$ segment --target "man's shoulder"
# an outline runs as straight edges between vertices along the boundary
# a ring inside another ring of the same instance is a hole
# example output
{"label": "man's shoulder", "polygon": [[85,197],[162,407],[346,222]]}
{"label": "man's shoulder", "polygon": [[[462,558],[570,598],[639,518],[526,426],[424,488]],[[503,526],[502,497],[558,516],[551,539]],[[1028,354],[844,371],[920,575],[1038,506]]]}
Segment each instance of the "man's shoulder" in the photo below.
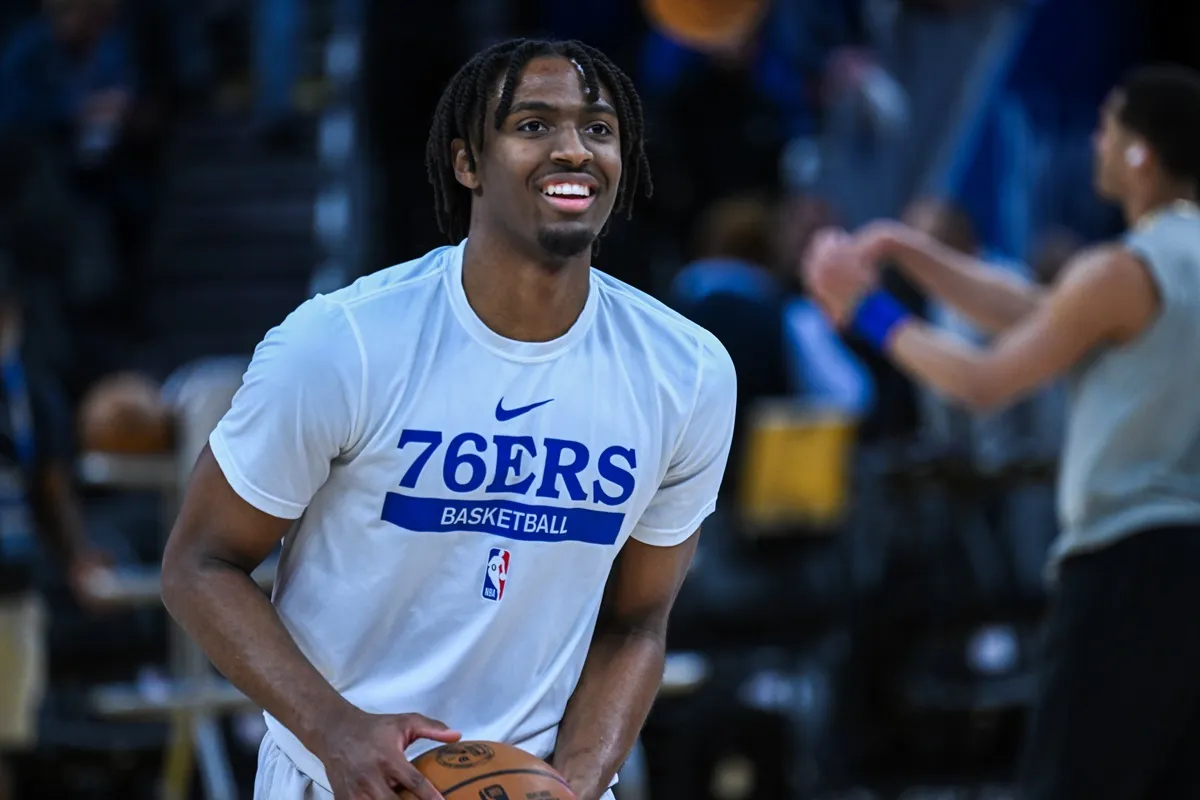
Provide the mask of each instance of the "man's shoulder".
{"label": "man's shoulder", "polygon": [[672,352],[689,361],[729,360],[725,348],[715,336],[706,329],[650,295],[627,284],[597,269],[593,269],[592,273],[602,295],[606,312],[612,318],[611,323],[628,331],[640,340],[637,344],[650,348],[659,353]]}
{"label": "man's shoulder", "polygon": [[1107,241],[1088,246],[1077,252],[1063,268],[1061,283],[1071,286],[1086,284],[1094,286],[1110,286],[1121,282],[1133,274],[1143,272],[1147,267],[1147,257],[1139,248],[1124,241]]}
{"label": "man's shoulder", "polygon": [[350,308],[393,303],[435,288],[447,265],[447,257],[456,249],[448,246],[437,248],[417,258],[379,270],[359,278],[349,285],[323,296],[330,302]]}
{"label": "man's shoulder", "polygon": [[405,336],[404,323],[422,319],[419,310],[428,308],[430,294],[439,290],[444,263],[442,247],[422,257],[371,273],[338,290],[315,295],[298,306],[268,339],[274,335],[300,349],[310,352],[325,352],[338,359],[347,350],[356,350],[364,357],[365,342],[380,338],[380,329],[386,329],[390,342],[409,341],[414,337]]}

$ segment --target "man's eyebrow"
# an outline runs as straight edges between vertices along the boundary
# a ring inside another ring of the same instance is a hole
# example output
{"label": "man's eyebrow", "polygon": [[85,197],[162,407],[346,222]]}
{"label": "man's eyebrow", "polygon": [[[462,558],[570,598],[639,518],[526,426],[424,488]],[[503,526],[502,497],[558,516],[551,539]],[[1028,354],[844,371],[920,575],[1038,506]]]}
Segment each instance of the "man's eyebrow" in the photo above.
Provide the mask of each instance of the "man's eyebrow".
{"label": "man's eyebrow", "polygon": [[512,104],[509,109],[509,114],[531,111],[547,113],[555,113],[560,109],[556,106],[544,101],[523,101]]}
{"label": "man's eyebrow", "polygon": [[[531,100],[514,103],[510,108],[508,114],[512,114],[531,111],[550,114],[560,112],[560,107],[544,101]],[[598,100],[583,107],[586,113],[601,113],[616,116],[617,112],[610,104],[602,100]]]}
{"label": "man's eyebrow", "polygon": [[590,113],[599,113],[608,114],[613,116],[617,116],[617,110],[611,105],[603,100],[599,100],[586,105],[585,110]]}

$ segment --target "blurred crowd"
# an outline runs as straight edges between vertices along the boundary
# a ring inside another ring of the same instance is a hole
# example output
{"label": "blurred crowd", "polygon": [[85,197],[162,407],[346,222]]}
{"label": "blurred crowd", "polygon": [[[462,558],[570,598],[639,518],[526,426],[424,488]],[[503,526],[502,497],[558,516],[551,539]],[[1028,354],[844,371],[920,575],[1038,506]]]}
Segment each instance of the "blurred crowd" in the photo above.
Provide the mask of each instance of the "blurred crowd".
{"label": "blurred crowd", "polygon": [[[784,672],[773,702],[752,703],[733,689],[709,701],[711,710],[742,705],[791,720],[815,718],[813,695],[836,696],[797,668],[802,650],[841,666],[888,652],[887,668],[936,685],[941,644],[922,654],[893,648],[897,633],[859,645],[905,613],[930,630],[963,612],[973,626],[1036,617],[1042,558],[1055,530],[1048,487],[1063,423],[1061,391],[1051,390],[1001,413],[977,419],[921,390],[856,340],[831,328],[797,281],[798,263],[812,233],[826,224],[860,225],[873,188],[837,166],[892,159],[892,143],[921,136],[919,91],[895,59],[922,36],[1015,3],[957,0],[745,0],[720,27],[681,34],[677,5],[663,1],[444,0],[438,3],[277,0],[11,0],[0,8],[0,504],[0,646],[36,632],[48,598],[52,633],[49,706],[78,710],[81,687],[165,664],[162,610],[103,612],[93,588],[109,566],[157,563],[162,524],[152,501],[77,486],[74,463],[82,451],[156,452],[171,448],[174,412],[160,390],[168,375],[144,367],[146,282],[164,255],[156,234],[172,205],[173,142],[196,121],[220,115],[245,120],[250,151],[318,157],[303,127],[321,107],[321,60],[310,55],[330,29],[357,30],[360,73],[355,105],[371,175],[362,212],[372,220],[359,272],[403,261],[440,244],[422,158],[432,110],[449,76],[478,47],[517,34],[581,39],[605,51],[633,77],[645,107],[655,195],[628,220],[615,221],[598,257],[598,267],[661,298],[713,332],[729,350],[739,374],[739,418],[724,507],[736,509],[752,415],[762,400],[780,399],[854,420],[852,511],[838,523],[839,535],[795,536],[768,544],[739,537],[736,512],[709,534],[680,603],[675,645],[715,653],[790,652],[730,667],[730,687]],[[950,247],[1044,283],[1084,244],[1115,232],[1116,219],[1102,211],[1039,221],[1022,252],[1011,252],[966,199],[918,185],[887,211]],[[36,754],[25,770],[47,784],[46,764],[134,736],[104,728],[76,735],[66,712],[56,740],[0,725],[0,748]],[[1156,3],[1143,7],[1158,55],[1190,57],[1187,42]],[[893,290],[923,316],[975,338],[967,324],[890,273]],[[700,713],[666,705],[650,723],[648,741],[683,741]],[[675,788],[656,797],[780,797],[761,776],[754,794]],[[106,766],[60,797],[114,797]],[[811,753],[848,734],[831,726],[800,740]],[[680,787],[679,769],[660,767],[656,781]],[[1076,176],[1059,194],[1086,196],[1090,187]],[[696,758],[660,745],[658,763]],[[0,651],[0,678],[32,665],[9,665]],[[842,707],[820,718],[861,719]],[[843,598],[867,595],[871,613]],[[1019,482],[1004,470],[1042,471]],[[1085,134],[1073,137],[1071,153],[1087,149]],[[855,646],[833,646],[850,630]]]}

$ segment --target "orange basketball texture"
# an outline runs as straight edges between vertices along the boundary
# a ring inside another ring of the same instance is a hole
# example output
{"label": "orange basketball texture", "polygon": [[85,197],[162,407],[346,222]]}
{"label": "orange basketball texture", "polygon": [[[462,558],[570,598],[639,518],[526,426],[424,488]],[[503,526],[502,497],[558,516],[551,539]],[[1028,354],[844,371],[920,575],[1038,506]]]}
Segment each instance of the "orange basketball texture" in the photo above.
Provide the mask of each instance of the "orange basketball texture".
{"label": "orange basketball texture", "polygon": [[648,22],[669,38],[690,46],[702,49],[727,47],[744,39],[756,28],[766,10],[768,4],[762,0],[642,0],[642,8]]}
{"label": "orange basketball texture", "polygon": [[81,402],[78,414],[81,443],[85,450],[129,454],[159,453],[169,451],[174,443],[174,412],[163,399],[159,385],[148,377],[134,373],[119,373],[100,379],[88,392]]}
{"label": "orange basketball texture", "polygon": [[[438,790],[446,800],[575,800],[575,796],[562,777],[544,761],[516,747],[496,742],[468,741],[441,746],[425,753],[413,761],[414,765]],[[403,798],[413,800],[413,794],[405,792]]]}

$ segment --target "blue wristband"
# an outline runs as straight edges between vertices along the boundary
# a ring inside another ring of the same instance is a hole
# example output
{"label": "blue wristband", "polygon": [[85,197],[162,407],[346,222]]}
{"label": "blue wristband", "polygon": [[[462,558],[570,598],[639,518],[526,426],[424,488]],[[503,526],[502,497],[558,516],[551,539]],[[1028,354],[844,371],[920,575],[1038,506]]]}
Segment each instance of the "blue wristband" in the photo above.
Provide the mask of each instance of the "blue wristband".
{"label": "blue wristband", "polygon": [[851,325],[853,331],[881,352],[885,347],[891,334],[896,327],[910,318],[910,312],[895,298],[883,290],[875,290],[866,296],[857,307]]}

